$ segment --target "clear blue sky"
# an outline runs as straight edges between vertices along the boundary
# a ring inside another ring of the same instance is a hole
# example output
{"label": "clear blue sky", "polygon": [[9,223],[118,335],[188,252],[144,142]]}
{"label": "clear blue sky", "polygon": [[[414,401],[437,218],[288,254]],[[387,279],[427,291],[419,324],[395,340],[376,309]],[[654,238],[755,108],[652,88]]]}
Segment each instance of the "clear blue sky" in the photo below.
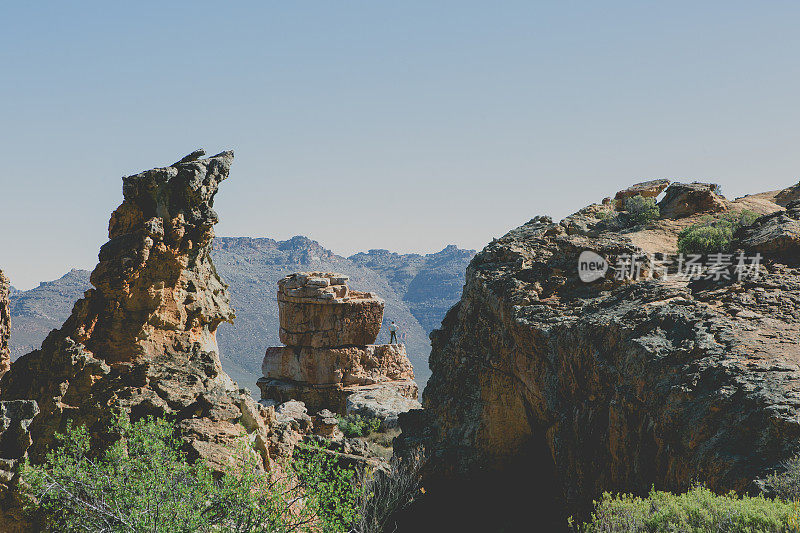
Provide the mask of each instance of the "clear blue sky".
{"label": "clear blue sky", "polygon": [[800,177],[800,2],[469,2],[370,2],[13,2],[3,6],[0,36],[0,265],[22,289],[59,276],[70,267],[93,268],[110,213],[121,201],[121,176],[173,162],[196,148],[237,151],[232,176],[217,196],[218,234],[284,238],[303,233],[341,254],[378,247],[402,252],[438,250],[451,243],[475,249],[539,213],[560,217],[642,179],[660,177],[719,180],[728,196],[788,186]]}

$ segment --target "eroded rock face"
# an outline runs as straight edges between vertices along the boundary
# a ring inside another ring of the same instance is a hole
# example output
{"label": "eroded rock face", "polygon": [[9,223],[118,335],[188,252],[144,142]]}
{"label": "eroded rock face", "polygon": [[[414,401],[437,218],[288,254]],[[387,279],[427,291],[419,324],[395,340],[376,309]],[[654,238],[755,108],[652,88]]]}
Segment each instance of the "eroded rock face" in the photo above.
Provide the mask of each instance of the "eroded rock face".
{"label": "eroded rock face", "polygon": [[736,234],[736,246],[741,248],[751,253],[758,253],[789,264],[800,264],[800,201],[795,201],[788,204],[786,210],[761,217],[751,226],[743,228]]}
{"label": "eroded rock face", "polygon": [[347,397],[365,388],[387,383],[393,384],[408,398],[416,400],[418,394],[412,367],[403,344],[374,345],[382,321],[383,301],[372,293],[364,293],[349,289],[347,276],[335,273],[308,272],[291,274],[278,282],[278,298],[282,341],[288,345],[268,348],[262,364],[263,376],[258,382],[262,392],[262,399],[283,402],[300,399],[312,412],[327,409],[344,414],[347,407]]}
{"label": "eroded rock face", "polygon": [[10,310],[9,297],[10,283],[8,279],[0,269],[0,377],[10,368],[11,363],[10,356],[9,344],[10,332]]}
{"label": "eroded rock face", "polygon": [[689,184],[679,183],[673,183],[667,188],[664,199],[659,203],[661,217],[675,219],[690,216],[699,213],[711,213],[724,211],[726,207],[725,201],[719,192],[719,186],[712,184],[694,182]]}
{"label": "eroded rock face", "polygon": [[[633,244],[633,235],[601,231],[590,237],[565,232],[542,216],[491,243],[471,261],[461,302],[448,313],[441,330],[432,333],[431,378],[422,396],[425,409],[400,416],[403,433],[394,445],[397,454],[424,444],[428,458],[425,487],[433,509],[449,517],[467,515],[464,523],[479,530],[482,515],[468,512],[471,507],[492,508],[492,519],[501,515],[517,526],[534,516],[557,532],[567,516],[586,517],[592,501],[606,491],[646,493],[651,487],[682,492],[698,479],[716,491],[759,491],[762,479],[800,449],[800,269],[781,262],[785,254],[772,254],[757,280],[691,283],[677,279],[616,280],[612,270],[595,283],[581,283],[576,272],[580,252],[592,250],[613,265],[622,255],[643,252]],[[791,211],[763,218],[744,232],[743,242],[763,242],[749,238],[766,232],[774,237],[765,240],[779,249],[792,243],[795,214]],[[668,219],[655,226],[658,231],[671,232]]]}
{"label": "eroded rock face", "polygon": [[413,379],[413,370],[404,346],[399,344],[384,345],[348,346],[333,348],[289,347],[268,347],[262,366],[264,377],[272,379],[284,379],[316,385],[339,383],[345,386],[360,385],[371,385],[390,380],[404,380]]}
{"label": "eroded rock face", "polygon": [[49,334],[41,349],[20,357],[0,383],[3,400],[36,399],[42,411],[29,428],[33,441],[29,455],[39,461],[52,446],[54,433],[63,430],[67,421],[88,425],[97,446],[112,438],[105,429],[114,411],[126,410],[134,417],[150,414],[174,419],[192,457],[205,459],[216,469],[229,460],[225,447],[244,433],[250,433],[267,461],[265,414],[221,369],[215,333],[218,325],[234,317],[226,287],[215,271],[210,256],[213,228],[218,219],[212,204],[220,183],[228,177],[234,153],[226,152],[205,159],[200,150],[170,166],[123,178],[123,202],[110,217],[108,242],[100,248],[99,263],[90,277],[94,287],[78,302],[62,328]]}
{"label": "eroded rock face", "polygon": [[20,496],[18,486],[20,481],[19,468],[31,443],[29,428],[33,420],[39,412],[37,402],[28,400],[18,400],[14,401],[0,401],[0,531],[11,533],[22,533],[39,529],[30,523],[23,509],[24,503]]}
{"label": "eroded rock face", "polygon": [[347,277],[339,274],[313,272],[290,275],[278,282],[278,301],[280,321],[280,341],[289,346],[327,347],[350,345],[365,345],[374,343],[380,330],[383,314],[384,302],[373,294],[349,290],[347,286]]}
{"label": "eroded rock face", "polygon": [[614,199],[623,202],[625,199],[640,195],[646,198],[649,197],[656,197],[668,187],[670,183],[670,180],[664,179],[657,179],[635,184],[623,190],[617,192]]}

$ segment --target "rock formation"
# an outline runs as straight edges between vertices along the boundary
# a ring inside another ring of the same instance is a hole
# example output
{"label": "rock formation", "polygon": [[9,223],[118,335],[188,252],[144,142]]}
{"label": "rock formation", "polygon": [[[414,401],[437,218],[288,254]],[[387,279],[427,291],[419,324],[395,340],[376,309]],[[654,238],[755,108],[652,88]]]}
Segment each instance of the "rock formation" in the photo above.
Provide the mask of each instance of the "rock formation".
{"label": "rock formation", "polygon": [[249,433],[265,462],[268,458],[267,413],[222,371],[215,334],[218,325],[234,317],[226,287],[215,271],[210,255],[214,224],[218,221],[212,206],[219,184],[228,177],[234,153],[226,152],[207,158],[199,150],[172,165],[123,178],[123,202],[110,217],[108,242],[100,248],[99,263],[90,276],[93,286],[76,305],[63,327],[50,333],[40,349],[20,357],[0,382],[3,400],[37,399],[41,412],[29,427],[33,443],[29,451],[33,460],[40,460],[52,446],[54,433],[63,430],[68,420],[89,427],[96,446],[114,438],[106,429],[111,416],[122,409],[134,417],[154,415],[173,419],[191,457],[205,459],[214,468],[220,468],[231,459],[227,449],[242,433]]}
{"label": "rock formation", "polygon": [[624,207],[624,200],[636,196],[642,196],[646,198],[651,197],[656,197],[668,187],[670,183],[670,180],[664,179],[659,179],[638,183],[616,193],[615,198],[619,207]]}
{"label": "rock formation", "polygon": [[39,412],[37,402],[29,400],[17,400],[13,401],[0,401],[0,530],[6,533],[23,533],[34,530],[33,524],[30,524],[23,510],[23,503],[17,488],[20,481],[19,470],[20,463],[26,456],[27,451],[31,443],[29,428],[32,422]]}
{"label": "rock formation", "polygon": [[716,184],[710,184],[694,182],[689,184],[673,183],[667,188],[665,195],[659,206],[662,217],[675,219],[688,217],[700,213],[710,213],[724,211],[727,206]]}
{"label": "rock formation", "polygon": [[[401,455],[424,445],[428,459],[424,477],[431,517],[446,516],[448,526],[459,516],[470,531],[494,530],[504,520],[511,524],[529,524],[533,516],[544,530],[558,531],[567,516],[584,517],[604,490],[645,493],[651,488],[681,491],[700,480],[716,491],[760,491],[767,475],[800,449],[800,270],[788,258],[798,258],[796,205],[785,211],[761,195],[728,202],[711,185],[672,185],[662,203],[662,219],[640,230],[606,231],[589,209],[580,211],[580,225],[569,217],[559,224],[540,216],[486,246],[470,264],[462,299],[446,316],[441,330],[432,333],[431,378],[423,395],[424,411],[412,411],[399,417],[403,431],[394,448]],[[737,248],[769,253],[756,279],[687,281],[673,276],[630,281],[616,278],[613,266],[626,255],[649,252],[675,253],[676,233],[711,210],[736,210],[756,208],[767,214],[740,232]],[[577,274],[578,256],[588,250],[605,258],[611,266],[605,276],[592,283],[582,283]]]}
{"label": "rock formation", "polygon": [[347,399],[351,394],[369,389],[390,389],[412,401],[416,401],[417,391],[412,367],[402,344],[374,345],[383,317],[383,301],[373,294],[350,290],[347,284],[348,278],[340,274],[316,272],[291,274],[278,282],[278,297],[280,320],[280,338],[287,346],[268,348],[262,364],[263,376],[258,382],[263,399],[280,401],[301,400],[313,413],[323,408],[344,414],[347,409]]}
{"label": "rock formation", "polygon": [[8,371],[11,363],[9,345],[11,317],[9,299],[10,282],[0,269],[0,377]]}

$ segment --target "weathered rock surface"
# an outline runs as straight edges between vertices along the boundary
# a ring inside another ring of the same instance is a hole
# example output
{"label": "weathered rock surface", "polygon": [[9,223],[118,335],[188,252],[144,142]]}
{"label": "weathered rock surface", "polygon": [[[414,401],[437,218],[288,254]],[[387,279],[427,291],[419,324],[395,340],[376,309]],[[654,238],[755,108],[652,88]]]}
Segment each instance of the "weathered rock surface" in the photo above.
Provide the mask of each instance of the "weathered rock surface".
{"label": "weathered rock surface", "polygon": [[712,184],[694,182],[689,184],[679,183],[672,183],[666,190],[665,196],[659,204],[661,217],[675,219],[689,216],[699,213],[711,213],[724,211],[726,207],[725,199],[719,192],[719,186]]}
{"label": "weathered rock surface", "polygon": [[280,338],[282,343],[291,346],[325,347],[351,345],[365,345],[374,343],[380,330],[383,314],[384,302],[373,294],[349,290],[347,286],[347,277],[339,274],[312,272],[289,275],[278,282],[278,301],[280,320]]}
{"label": "weathered rock surface", "polygon": [[414,373],[404,346],[399,344],[384,345],[348,346],[334,348],[286,347],[285,346],[268,348],[262,364],[263,376],[270,379],[285,379],[317,385],[321,385],[338,383],[344,386],[359,385],[370,385],[386,381],[413,380]]}
{"label": "weathered rock surface", "polygon": [[765,256],[773,258],[789,264],[798,264],[800,260],[800,201],[795,201],[788,204],[785,211],[781,211],[761,217],[751,226],[743,228],[736,234],[736,246],[740,247],[750,253],[759,253]]}
{"label": "weathered rock surface", "polygon": [[398,415],[414,409],[421,409],[421,404],[416,399],[410,398],[394,384],[385,384],[353,393],[347,399],[346,414],[356,414],[369,419],[377,418],[381,420],[381,429],[390,429],[398,426]]}
{"label": "weathered rock surface", "polygon": [[[782,262],[785,254],[773,252],[756,280],[691,283],[674,278],[625,281],[614,279],[613,269],[595,283],[581,283],[575,271],[581,251],[591,250],[613,264],[624,254],[641,253],[639,234],[602,231],[591,237],[570,233],[541,216],[486,246],[469,265],[462,301],[447,314],[441,330],[432,333],[431,378],[423,395],[424,409],[399,416],[403,432],[394,445],[400,455],[423,444],[428,458],[424,481],[433,516],[462,517],[468,531],[493,530],[501,516],[511,525],[528,524],[535,515],[543,530],[559,530],[568,514],[583,518],[602,491],[646,492],[652,487],[682,492],[698,479],[716,491],[759,491],[762,479],[800,449],[800,269]],[[759,220],[743,232],[742,242],[780,252],[795,244],[793,210]],[[696,214],[715,207],[719,198],[710,187],[676,186],[663,202],[673,214]],[[662,219],[646,232],[671,237],[648,241],[655,250],[659,242],[671,242],[682,226]],[[491,519],[468,510],[492,508]],[[735,208],[735,204],[721,200],[723,208]]]}
{"label": "weathered rock surface", "polygon": [[313,412],[325,409],[345,414],[348,396],[367,387],[385,383],[394,384],[401,393],[416,401],[418,394],[412,367],[403,345],[373,345],[382,321],[383,301],[373,294],[350,290],[347,285],[348,277],[341,274],[319,272],[293,273],[278,282],[278,297],[282,339],[288,346],[268,348],[262,364],[263,377],[258,380],[262,399],[283,402],[300,399]]}
{"label": "weathered rock surface", "polygon": [[9,296],[10,283],[8,279],[0,269],[0,377],[10,368],[11,362],[9,344],[11,315],[10,311]]}
{"label": "weathered rock surface", "polygon": [[150,414],[175,419],[177,429],[193,457],[205,459],[216,469],[230,460],[226,447],[245,433],[255,442],[264,462],[268,461],[266,415],[244,389],[239,389],[221,368],[215,334],[218,325],[233,318],[226,286],[217,275],[210,257],[213,228],[218,219],[212,204],[220,182],[227,178],[234,153],[225,152],[203,160],[199,151],[173,165],[123,178],[123,202],[110,217],[108,242],[100,249],[99,262],[90,278],[94,288],[87,291],[61,329],[51,332],[40,349],[19,358],[0,382],[3,400],[36,399],[41,411],[29,428],[33,443],[29,452],[33,460],[41,460],[52,446],[54,433],[63,430],[68,420],[89,427],[96,446],[111,438],[105,429],[113,413],[122,409],[137,417]]}
{"label": "weathered rock surface", "polygon": [[656,197],[670,185],[670,180],[666,179],[657,179],[631,185],[632,186],[617,192],[614,198],[619,201],[623,201],[628,198],[640,195],[646,198],[649,197]]}
{"label": "weathered rock surface", "polygon": [[29,521],[23,511],[23,502],[20,498],[20,492],[17,488],[20,481],[19,466],[26,456],[27,450],[31,443],[29,428],[33,420],[39,412],[37,402],[28,400],[19,400],[15,401],[0,401],[0,530],[9,533],[23,533],[37,529]]}

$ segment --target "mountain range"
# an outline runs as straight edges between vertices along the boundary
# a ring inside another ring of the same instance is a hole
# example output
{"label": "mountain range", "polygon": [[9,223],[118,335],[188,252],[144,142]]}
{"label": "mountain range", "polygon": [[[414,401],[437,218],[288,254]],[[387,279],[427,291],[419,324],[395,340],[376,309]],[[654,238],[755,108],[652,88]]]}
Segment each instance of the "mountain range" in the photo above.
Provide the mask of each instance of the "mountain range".
{"label": "mountain range", "polygon": [[[276,282],[287,274],[298,271],[336,271],[350,276],[350,287],[375,293],[385,300],[384,326],[393,320],[399,325],[401,342],[405,343],[420,387],[424,386],[430,374],[428,359],[430,348],[429,333],[439,326],[446,312],[461,296],[466,266],[475,254],[475,250],[464,250],[452,245],[434,254],[399,254],[378,248],[348,257],[339,256],[303,235],[283,241],[264,238],[236,237],[217,237],[214,242],[213,261],[223,280],[229,284],[233,308],[237,313],[233,324],[222,324],[217,332],[223,368],[242,386],[255,390],[255,383],[261,375],[261,362],[267,346],[279,346]],[[59,328],[70,313],[74,303],[90,287],[88,271],[73,269],[57,280],[42,283],[27,291],[11,290],[11,335],[10,344],[12,360],[37,348],[52,329]],[[383,327],[377,342],[388,342],[388,331]]]}

